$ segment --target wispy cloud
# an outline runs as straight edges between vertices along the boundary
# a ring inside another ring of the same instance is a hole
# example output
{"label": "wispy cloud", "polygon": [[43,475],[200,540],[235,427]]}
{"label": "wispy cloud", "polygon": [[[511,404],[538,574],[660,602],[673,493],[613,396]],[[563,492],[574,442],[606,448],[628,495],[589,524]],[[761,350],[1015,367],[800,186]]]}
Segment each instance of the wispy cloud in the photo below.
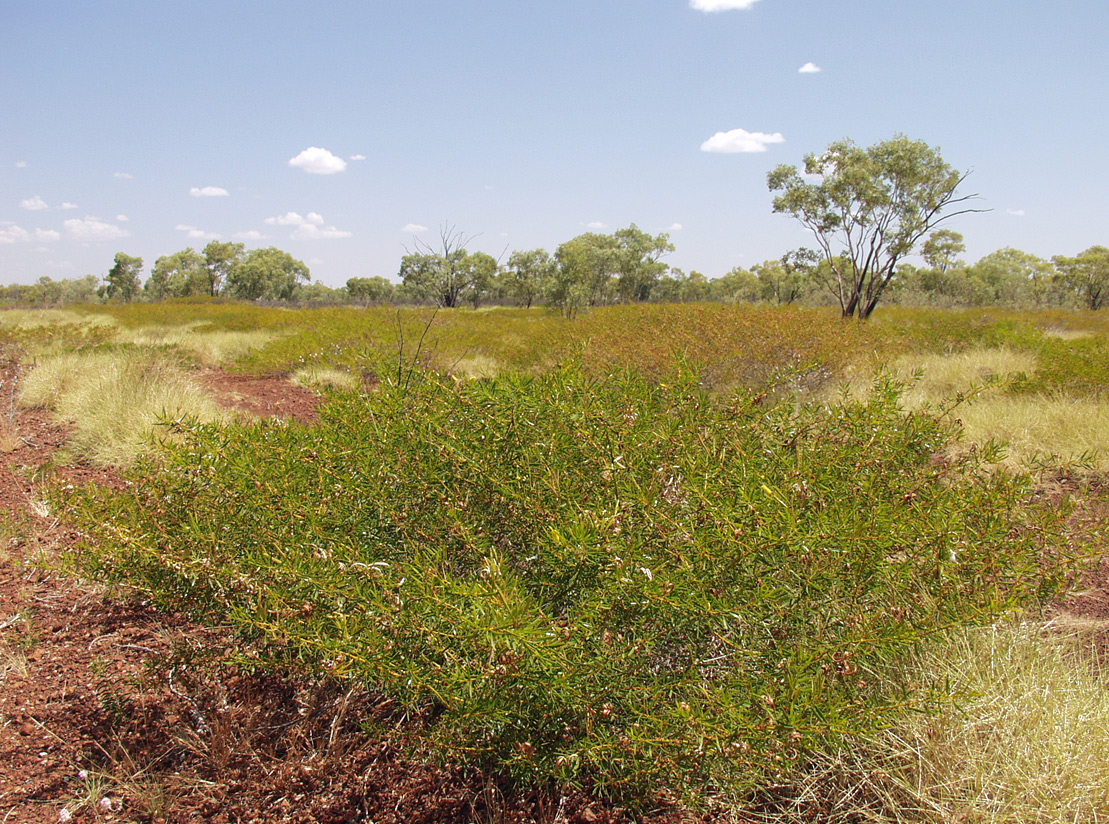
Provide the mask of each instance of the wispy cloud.
{"label": "wispy cloud", "polygon": [[60,235],[57,231],[36,229],[33,233],[12,222],[6,221],[0,221],[0,245],[4,245],[25,242],[50,242],[60,240]]}
{"label": "wispy cloud", "polygon": [[818,73],[822,71],[821,67],[812,62],[807,62],[797,70],[801,73],[805,74],[809,73]]}
{"label": "wispy cloud", "polygon": [[118,214],[116,217],[116,222],[128,222],[130,218],[126,215],[122,214]]}
{"label": "wispy cloud", "polygon": [[255,241],[264,239],[266,236],[255,230],[236,232],[233,236],[234,239],[244,241]]}
{"label": "wispy cloud", "polygon": [[353,161],[361,161],[366,159],[366,156],[361,154],[355,154],[351,155],[349,159]]}
{"label": "wispy cloud", "polygon": [[133,175],[129,173],[125,172],[115,172],[112,176],[118,179],[133,179]]}
{"label": "wispy cloud", "polygon": [[265,223],[269,225],[284,226],[295,226],[290,238],[298,240],[338,239],[351,237],[353,233],[331,226],[324,226],[324,218],[317,213],[310,212],[304,217],[295,212],[289,212],[284,215],[265,219]]}
{"label": "wispy cloud", "polygon": [[15,168],[23,169],[28,167],[28,161],[22,160],[14,163]]}
{"label": "wispy cloud", "polygon": [[74,203],[70,202],[63,202],[58,208],[61,210],[70,210],[77,209],[78,205]]}
{"label": "wispy cloud", "polygon": [[408,233],[419,233],[428,231],[428,227],[415,223],[409,223],[402,227],[400,231]]}
{"label": "wispy cloud", "polygon": [[71,219],[64,221],[63,227],[71,239],[83,242],[102,242],[129,237],[130,233],[123,228],[95,217],[88,216],[84,219]]}
{"label": "wispy cloud", "polygon": [[768,134],[759,132],[748,132],[742,129],[735,129],[727,132],[718,132],[701,144],[700,151],[716,153],[750,153],[765,152],[770,144],[784,143],[784,137],[779,133]]}
{"label": "wispy cloud", "polygon": [[317,147],[309,147],[293,158],[288,161],[288,165],[301,169],[307,173],[325,175],[334,174],[344,171],[347,166],[347,162],[323,148]]}
{"label": "wispy cloud", "polygon": [[22,200],[19,205],[19,208],[30,211],[37,211],[50,209],[40,196],[36,195],[30,198]]}
{"label": "wispy cloud", "polygon": [[683,224],[676,222],[667,227],[665,231],[670,232],[681,231],[683,228]]}
{"label": "wispy cloud", "polygon": [[178,231],[183,231],[189,239],[198,240],[218,240],[221,236],[217,233],[208,232],[193,226],[179,224],[174,228]]}
{"label": "wispy cloud", "polygon": [[1006,211],[1009,215],[1021,217],[1025,216],[1026,213],[1024,209],[1007,209]]}
{"label": "wispy cloud", "polygon": [[190,187],[189,194],[194,197],[222,197],[229,196],[229,191],[221,187],[209,186],[203,187]]}
{"label": "wispy cloud", "polygon": [[717,12],[729,10],[745,10],[751,8],[758,0],[690,0],[690,7],[704,12]]}
{"label": "wispy cloud", "polygon": [[594,230],[603,230],[608,228],[607,224],[603,222],[599,221],[594,221],[586,224],[586,228]]}

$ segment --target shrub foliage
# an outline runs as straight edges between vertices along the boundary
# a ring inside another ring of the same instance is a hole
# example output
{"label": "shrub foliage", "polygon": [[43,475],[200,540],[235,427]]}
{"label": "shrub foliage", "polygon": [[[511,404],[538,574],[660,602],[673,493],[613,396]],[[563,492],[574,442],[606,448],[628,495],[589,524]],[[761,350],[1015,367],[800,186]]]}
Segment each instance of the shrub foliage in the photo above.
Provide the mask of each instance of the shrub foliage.
{"label": "shrub foliage", "polygon": [[89,489],[69,499],[69,513],[86,535],[79,560],[98,577],[135,586],[165,606],[236,627],[243,641],[239,657],[253,666],[299,666],[309,673],[362,681],[404,703],[437,751],[524,782],[559,780],[641,800],[661,786],[688,796],[715,790],[742,792],[788,771],[810,750],[877,728],[919,703],[920,691],[897,675],[902,654],[948,626],[979,623],[1058,584],[1065,570],[1044,552],[1057,526],[1058,512],[1029,513],[1021,478],[980,472],[974,454],[944,464],[933,458],[954,435],[938,418],[900,410],[897,386],[883,382],[865,403],[768,407],[759,394],[709,400],[691,373],[650,381],[631,373],[599,378],[571,364],[547,374],[462,382],[424,374],[370,393],[336,395],[311,429],[271,421],[233,428],[197,424],[137,471],[144,480],[122,494]]}

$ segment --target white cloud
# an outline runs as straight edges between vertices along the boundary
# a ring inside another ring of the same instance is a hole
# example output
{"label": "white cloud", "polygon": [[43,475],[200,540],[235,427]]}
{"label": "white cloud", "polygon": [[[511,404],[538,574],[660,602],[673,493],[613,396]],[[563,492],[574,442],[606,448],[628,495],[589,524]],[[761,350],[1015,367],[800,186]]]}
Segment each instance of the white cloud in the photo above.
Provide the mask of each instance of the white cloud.
{"label": "white cloud", "polygon": [[14,165],[17,168],[22,169],[28,167],[28,161],[17,161]]}
{"label": "white cloud", "polygon": [[808,62],[799,68],[798,73],[818,73],[822,71],[821,67],[812,62]]}
{"label": "white cloud", "polygon": [[718,132],[701,144],[700,151],[718,153],[744,153],[765,152],[769,144],[781,143],[785,140],[781,133],[766,134],[759,132],[748,132],[742,129],[735,129],[727,132]]}
{"label": "white cloud", "polygon": [[77,209],[78,205],[74,203],[70,202],[63,202],[58,208],[61,210],[68,210]]}
{"label": "white cloud", "polygon": [[191,187],[189,192],[192,197],[218,197],[229,196],[229,192],[224,188],[212,186],[206,186],[202,188]]}
{"label": "white cloud", "polygon": [[1024,217],[1026,213],[1024,209],[1007,209],[1007,214],[1020,217]]}
{"label": "white cloud", "polygon": [[129,232],[113,224],[108,223],[98,218],[89,216],[84,219],[71,219],[64,221],[64,228],[72,239],[84,242],[100,242],[114,240],[130,236]]}
{"label": "white cloud", "polygon": [[299,213],[293,212],[288,212],[284,215],[265,219],[266,225],[293,226],[314,225],[318,226],[324,223],[322,216],[313,212],[308,213],[307,217],[302,217]]}
{"label": "white cloud", "polygon": [[133,179],[133,175],[129,173],[125,172],[115,172],[113,176],[118,179]]}
{"label": "white cloud", "polygon": [[25,230],[13,223],[4,221],[0,223],[0,245],[3,245],[26,241],[30,239],[29,233]]}
{"label": "white cloud", "polygon": [[350,155],[350,160],[357,161],[361,161],[366,159],[366,156],[361,154]]}
{"label": "white cloud", "polygon": [[728,10],[745,10],[751,8],[757,0],[690,0],[690,7],[704,12],[716,12]]}
{"label": "white cloud", "polygon": [[234,239],[245,241],[254,241],[264,239],[266,236],[255,230],[250,230],[248,231],[238,232],[233,235]]}
{"label": "white cloud", "polygon": [[325,149],[317,147],[309,147],[293,158],[288,161],[288,165],[301,169],[308,173],[325,175],[343,172],[347,166],[347,162]]}
{"label": "white cloud", "polygon": [[667,227],[666,231],[669,232],[677,231],[681,231],[683,228],[682,224],[676,222]]}
{"label": "white cloud", "polygon": [[291,239],[304,240],[340,239],[352,237],[352,233],[345,230],[340,230],[333,226],[321,227],[311,224],[307,224],[299,227],[291,234]]}
{"label": "white cloud", "polygon": [[119,214],[115,217],[117,222],[129,222],[129,217],[123,214]]}
{"label": "white cloud", "polygon": [[324,226],[324,218],[317,213],[310,212],[304,217],[294,212],[289,212],[282,216],[267,218],[264,222],[269,225],[288,226],[296,226],[290,237],[297,240],[337,239],[352,237],[352,232],[340,230],[333,226]]}
{"label": "white cloud", "polygon": [[602,222],[598,221],[594,221],[586,224],[586,228],[597,230],[602,230],[608,228],[606,224]]}
{"label": "white cloud", "polygon": [[216,240],[220,238],[219,233],[211,233],[189,225],[179,224],[174,229],[178,231],[184,231],[189,239],[198,240]]}
{"label": "white cloud", "polygon": [[414,233],[427,232],[429,227],[414,223],[410,223],[401,228],[401,232]]}
{"label": "white cloud", "polygon": [[55,230],[45,230],[37,229],[34,234],[34,240],[41,242],[52,242],[60,240],[61,236],[60,233]]}
{"label": "white cloud", "polygon": [[19,207],[24,210],[33,211],[46,210],[50,207],[44,202],[40,196],[36,195],[34,197],[23,200],[20,202]]}

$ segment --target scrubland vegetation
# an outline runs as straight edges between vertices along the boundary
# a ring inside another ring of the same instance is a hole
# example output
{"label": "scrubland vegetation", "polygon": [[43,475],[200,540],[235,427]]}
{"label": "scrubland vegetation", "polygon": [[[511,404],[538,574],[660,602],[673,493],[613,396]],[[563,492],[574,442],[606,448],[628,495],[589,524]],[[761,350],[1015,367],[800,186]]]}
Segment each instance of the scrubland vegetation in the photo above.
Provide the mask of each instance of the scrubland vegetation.
{"label": "scrubland vegetation", "polygon": [[[53,508],[85,536],[73,563],[82,574],[143,593],[162,607],[236,630],[235,666],[364,684],[398,702],[425,752],[481,768],[515,786],[582,786],[640,809],[671,799],[785,820],[966,821],[1100,821],[1109,818],[1106,674],[1081,651],[1103,627],[1047,625],[1041,611],[1097,547],[1067,526],[1072,504],[1107,470],[1109,325],[1099,312],[889,309],[859,325],[826,309],[710,304],[617,306],[584,311],[572,321],[549,309],[284,309],[197,301],[69,308],[64,313],[0,314],[0,337],[19,354],[26,370],[18,403],[48,407],[74,427],[73,457],[128,466],[129,491],[56,489]],[[216,364],[247,373],[286,375],[327,394],[318,424],[235,420],[209,406],[189,373]]]}

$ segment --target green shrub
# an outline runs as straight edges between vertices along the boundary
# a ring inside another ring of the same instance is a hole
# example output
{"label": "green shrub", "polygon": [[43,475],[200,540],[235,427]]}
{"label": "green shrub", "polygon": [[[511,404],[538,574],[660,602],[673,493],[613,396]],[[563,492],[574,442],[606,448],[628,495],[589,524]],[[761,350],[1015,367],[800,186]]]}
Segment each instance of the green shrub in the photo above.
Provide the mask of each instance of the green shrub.
{"label": "green shrub", "polygon": [[405,387],[386,380],[375,393],[336,395],[313,428],[270,422],[235,428],[196,424],[158,460],[143,464],[126,495],[90,489],[70,499],[67,515],[87,534],[78,559],[97,577],[132,584],[164,606],[237,627],[249,665],[294,665],[312,673],[362,681],[403,701],[441,755],[491,767],[516,781],[582,783],[639,803],[661,787],[685,795],[745,792],[788,774],[811,751],[880,727],[925,700],[899,673],[902,655],[945,627],[983,623],[1029,597],[1050,593],[1063,577],[1062,561],[1047,554],[1061,515],[1056,509],[1030,514],[1021,477],[980,473],[974,454],[949,463],[934,460],[953,434],[933,417],[900,411],[897,386],[883,382],[865,403],[768,407],[750,394],[709,401],[692,374],[679,373],[654,383],[630,373],[597,380],[573,365],[542,376],[463,381],[416,375]]}

